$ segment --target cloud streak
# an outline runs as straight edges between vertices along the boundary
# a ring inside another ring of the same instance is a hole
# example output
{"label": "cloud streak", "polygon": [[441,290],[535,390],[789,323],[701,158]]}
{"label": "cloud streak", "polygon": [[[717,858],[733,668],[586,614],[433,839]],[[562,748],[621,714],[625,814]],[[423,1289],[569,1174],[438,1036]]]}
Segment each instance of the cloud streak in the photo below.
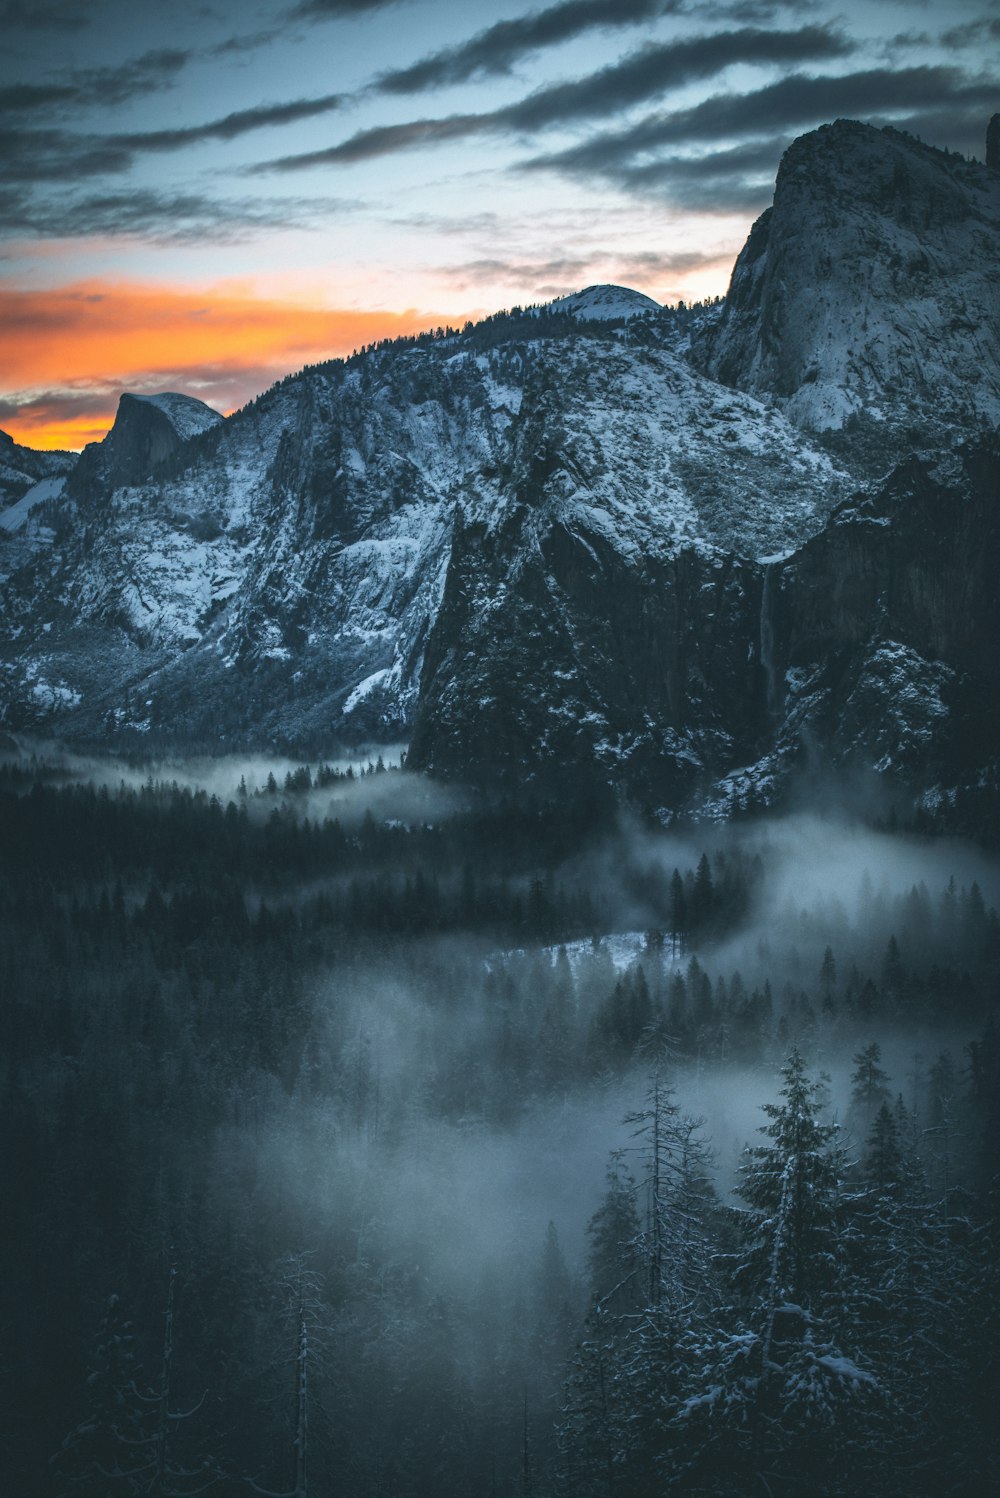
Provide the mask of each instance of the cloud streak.
{"label": "cloud streak", "polygon": [[[988,78],[971,79],[955,68],[928,65],[899,70],[871,69],[841,76],[819,77],[795,74],[749,93],[717,95],[687,109],[652,115],[624,129],[598,133],[570,148],[530,159],[520,169],[553,171],[591,181],[597,175],[613,182],[666,186],[693,182],[699,172],[711,170],[713,158],[704,155],[704,148],[723,140],[761,137],[786,143],[790,132],[845,116],[873,117],[888,121],[906,110],[918,110],[920,120],[935,116],[954,124],[986,109],[995,97],[995,83]],[[746,147],[746,169],[764,171],[774,144],[760,148],[759,144]],[[728,159],[735,169],[740,162],[733,149],[714,157],[715,170],[722,176]],[[662,155],[664,147],[700,152],[697,162]],[[904,127],[913,123],[918,116],[911,114],[897,122]]]}
{"label": "cloud streak", "polygon": [[280,127],[325,115],[342,107],[343,97],[335,94],[271,105],[257,105],[197,125],[111,135],[77,133],[69,130],[0,127],[0,183],[42,185],[126,173],[142,153],[175,151],[213,141],[231,141],[257,130]]}
{"label": "cloud streak", "polygon": [[0,28],[45,31],[74,31],[83,29],[89,24],[79,5],[54,3],[48,4],[38,3],[34,0],[10,0],[0,8]]}
{"label": "cloud streak", "polygon": [[402,2],[402,0],[301,0],[286,13],[290,21],[320,22],[347,19],[373,12]]}
{"label": "cloud streak", "polygon": [[100,67],[74,71],[60,81],[41,83],[18,83],[0,88],[0,113],[14,115],[60,107],[116,106],[136,97],[142,97],[152,90],[169,86],[191,59],[191,51],[179,49],[156,49],[115,67]]}
{"label": "cloud streak", "polygon": [[253,197],[226,199],[206,194],[161,192],[147,187],[128,190],[26,198],[21,194],[0,189],[0,238],[133,237],[157,244],[238,243],[257,236],[261,231],[317,227],[332,215],[356,208],[358,203],[339,198]]}
{"label": "cloud streak", "polygon": [[457,46],[439,51],[410,66],[385,72],[374,85],[381,92],[410,94],[465,82],[473,78],[509,74],[517,62],[539,51],[574,39],[592,30],[630,27],[677,12],[684,8],[675,0],[563,0],[542,10],[498,22]]}
{"label": "cloud streak", "polygon": [[854,44],[830,27],[804,27],[789,32],[746,28],[646,47],[587,77],[543,88],[514,103],[489,112],[457,114],[439,119],[423,119],[367,129],[336,145],[311,152],[286,156],[262,165],[258,170],[286,171],[323,165],[346,165],[420,147],[489,134],[524,134],[614,114],[688,84],[716,75],[735,63],[776,64],[836,59],[851,53]]}

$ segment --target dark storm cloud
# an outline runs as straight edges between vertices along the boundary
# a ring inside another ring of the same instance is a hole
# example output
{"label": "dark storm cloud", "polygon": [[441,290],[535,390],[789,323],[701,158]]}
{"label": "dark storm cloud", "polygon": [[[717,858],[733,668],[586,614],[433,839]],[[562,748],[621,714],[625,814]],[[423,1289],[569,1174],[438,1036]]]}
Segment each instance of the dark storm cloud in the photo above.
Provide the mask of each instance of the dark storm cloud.
{"label": "dark storm cloud", "polygon": [[30,0],[10,0],[0,8],[0,28],[9,29],[17,28],[44,31],[67,30],[80,30],[89,24],[87,16],[78,4],[43,4]]}
{"label": "dark storm cloud", "polygon": [[666,146],[698,147],[722,138],[773,135],[843,117],[886,117],[907,109],[920,109],[926,118],[947,119],[969,109],[984,109],[997,97],[994,80],[969,78],[958,69],[941,66],[923,66],[899,70],[873,69],[837,77],[814,77],[796,74],[747,94],[714,96],[691,108],[651,116],[626,129],[600,133],[566,150],[535,158],[524,165],[528,168],[548,169],[574,176],[589,177],[596,174],[617,179],[623,170],[637,167],[637,158]]}
{"label": "dark storm cloud", "polygon": [[565,42],[594,29],[631,26],[678,11],[683,7],[672,0],[565,0],[540,11],[498,22],[454,48],[444,49],[408,67],[382,74],[375,86],[383,92],[412,93],[463,82],[473,77],[506,74],[523,58],[545,48]]}
{"label": "dark storm cloud", "polygon": [[0,234],[6,237],[64,238],[94,236],[127,236],[159,244],[203,242],[233,243],[267,229],[310,228],[331,214],[355,206],[341,199],[271,198],[216,199],[203,194],[159,192],[148,188],[126,191],[23,200],[10,190],[0,192]]}
{"label": "dark storm cloud", "polygon": [[97,105],[117,105],[170,84],[190,60],[192,54],[188,50],[162,49],[149,52],[116,67],[99,67],[77,71],[53,82],[41,83],[19,83],[0,89],[0,113],[24,113],[33,110],[47,110],[55,106],[83,107]]}
{"label": "dark storm cloud", "polygon": [[348,164],[423,146],[490,133],[527,132],[611,114],[693,81],[717,74],[735,62],[780,63],[840,57],[853,50],[853,43],[828,27],[808,27],[788,32],[750,29],[694,37],[685,41],[646,47],[583,79],[544,88],[511,105],[490,112],[459,114],[437,119],[424,119],[364,130],[338,145],[265,163],[260,170],[287,170],[323,164]]}

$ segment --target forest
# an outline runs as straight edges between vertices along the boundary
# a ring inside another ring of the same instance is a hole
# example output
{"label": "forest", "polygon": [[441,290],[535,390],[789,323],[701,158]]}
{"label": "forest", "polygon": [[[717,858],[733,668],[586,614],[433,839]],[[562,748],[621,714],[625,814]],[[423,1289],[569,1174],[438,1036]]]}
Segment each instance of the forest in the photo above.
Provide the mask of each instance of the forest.
{"label": "forest", "polygon": [[0,1082],[3,1096],[0,1453],[4,1492],[27,1498],[272,1494],[288,1498],[651,1498],[655,1495],[981,1495],[997,1485],[1000,1076],[1000,867],[975,844],[903,832],[830,810],[661,827],[624,804],[496,800],[428,783],[399,765],[215,761],[187,767],[76,759],[8,752],[0,770]]}

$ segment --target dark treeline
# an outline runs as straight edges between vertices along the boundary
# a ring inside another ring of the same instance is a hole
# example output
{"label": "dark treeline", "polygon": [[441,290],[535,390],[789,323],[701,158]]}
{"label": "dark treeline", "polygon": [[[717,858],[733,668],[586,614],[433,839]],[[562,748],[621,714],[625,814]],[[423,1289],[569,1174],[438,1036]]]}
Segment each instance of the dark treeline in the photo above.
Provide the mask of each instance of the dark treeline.
{"label": "dark treeline", "polygon": [[987,1418],[995,1400],[996,1198],[1000,1040],[994,1023],[999,926],[977,883],[933,853],[934,882],[891,883],[865,843],[852,889],[792,906],[778,879],[788,857],[769,833],[680,843],[576,809],[470,805],[433,816],[386,814],[378,795],[394,775],[299,771],[221,800],[154,780],[134,790],[61,783],[33,766],[0,781],[0,1083],[5,1123],[0,1463],[18,1494],[338,1493],[444,1498],[475,1493],[561,1495],[729,1492],[979,1494],[993,1457]]}

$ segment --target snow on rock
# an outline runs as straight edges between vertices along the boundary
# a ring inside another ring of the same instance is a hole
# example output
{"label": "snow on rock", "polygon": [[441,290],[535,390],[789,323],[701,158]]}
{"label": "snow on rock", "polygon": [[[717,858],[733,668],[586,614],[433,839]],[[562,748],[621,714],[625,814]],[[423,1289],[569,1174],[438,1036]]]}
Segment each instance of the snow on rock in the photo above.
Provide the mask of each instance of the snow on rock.
{"label": "snow on rock", "polygon": [[597,321],[626,320],[661,310],[660,304],[650,297],[630,288],[609,284],[589,286],[581,291],[555,300],[548,305],[550,311],[568,313],[582,321]]}
{"label": "snow on rock", "polygon": [[903,132],[840,121],[795,140],[780,164],[773,205],[754,226],[734,269],[723,318],[696,343],[695,360],[712,377],[754,394],[776,396],[794,423],[816,431],[854,427],[854,447],[869,441],[873,466],[884,470],[889,448],[906,440],[913,426],[923,427],[924,440],[947,427],[1000,421],[1000,175],[981,163],[929,147]]}
{"label": "snow on rock", "polygon": [[223,418],[219,413],[197,398],[177,392],[163,392],[156,394],[132,396],[134,398],[154,407],[165,415],[182,442],[222,422]]}
{"label": "snow on rock", "polygon": [[65,477],[61,476],[41,480],[33,485],[18,502],[6,509],[0,516],[0,528],[10,533],[22,530],[33,510],[45,501],[58,498],[63,492],[65,485]]}
{"label": "snow on rock", "polygon": [[[182,742],[294,743],[365,737],[411,741],[412,764],[458,777],[491,767],[522,782],[540,767],[584,763],[600,782],[634,783],[668,809],[696,791],[720,806],[767,798],[806,735],[849,759],[914,764],[942,740],[951,704],[984,650],[966,651],[970,558],[987,557],[981,497],[956,502],[966,480],[945,463],[907,479],[911,491],[876,506],[856,490],[874,463],[885,465],[912,426],[924,442],[968,432],[1000,402],[996,352],[996,190],[982,169],[898,135],[842,124],[797,143],[783,161],[774,210],[757,224],[738,263],[727,308],[669,309],[626,287],[591,287],[535,311],[503,313],[457,335],[413,338],[302,371],[226,420],[179,392],[122,396],[113,432],[83,454],[65,483],[67,517],[48,546],[22,559],[23,522],[0,523],[0,703],[11,725],[60,709],[60,730],[92,735],[150,725]],[[8,439],[0,456],[20,485],[10,501],[67,470],[29,470]],[[919,501],[934,532],[938,583],[927,569],[924,524],[905,534],[899,517]],[[61,695],[34,692],[36,682],[58,682]]]}

